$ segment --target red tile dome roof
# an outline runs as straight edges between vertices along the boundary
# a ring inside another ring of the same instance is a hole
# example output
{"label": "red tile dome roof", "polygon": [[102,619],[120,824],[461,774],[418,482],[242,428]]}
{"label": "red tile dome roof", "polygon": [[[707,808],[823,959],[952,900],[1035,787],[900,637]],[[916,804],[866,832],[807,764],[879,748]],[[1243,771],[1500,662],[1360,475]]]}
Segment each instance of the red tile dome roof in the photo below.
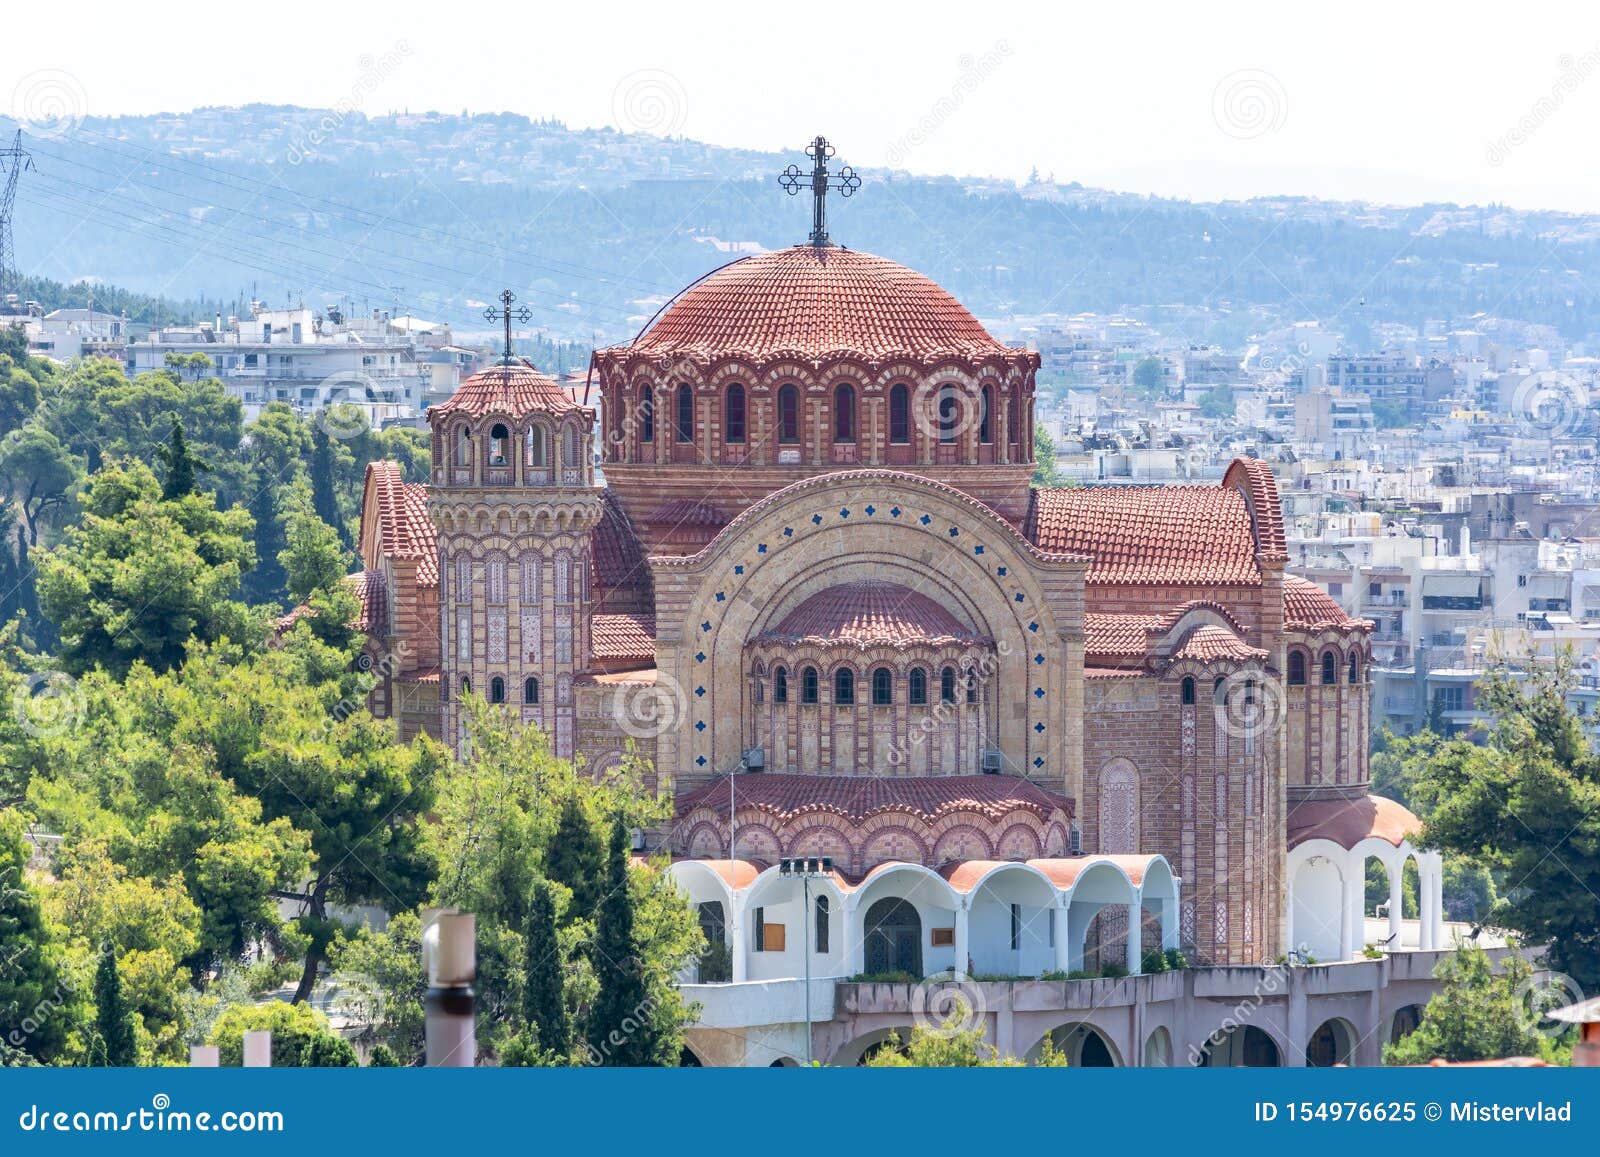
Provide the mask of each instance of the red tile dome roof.
{"label": "red tile dome roof", "polygon": [[614,351],[618,354],[689,356],[704,360],[733,357],[757,362],[785,356],[816,362],[849,356],[876,361],[899,358],[924,361],[951,356],[974,362],[993,355],[1034,356],[1002,345],[948,292],[928,278],[888,259],[848,249],[805,245],[763,253],[724,266],[683,291],[631,345]]}
{"label": "red tile dome roof", "polygon": [[818,592],[788,614],[777,628],[764,636],[765,641],[863,647],[886,644],[901,646],[913,643],[964,643],[977,641],[977,636],[932,599],[898,584],[865,581],[843,584]]}
{"label": "red tile dome roof", "polygon": [[1348,615],[1336,600],[1314,582],[1297,575],[1285,574],[1283,582],[1285,623],[1291,626],[1318,628],[1329,626],[1351,628],[1362,624]]}
{"label": "red tile dome roof", "polygon": [[563,414],[580,408],[565,391],[550,378],[525,362],[516,362],[509,364],[496,364],[467,378],[446,401],[429,409],[429,416],[461,414],[476,418],[491,414],[519,417],[535,413]]}

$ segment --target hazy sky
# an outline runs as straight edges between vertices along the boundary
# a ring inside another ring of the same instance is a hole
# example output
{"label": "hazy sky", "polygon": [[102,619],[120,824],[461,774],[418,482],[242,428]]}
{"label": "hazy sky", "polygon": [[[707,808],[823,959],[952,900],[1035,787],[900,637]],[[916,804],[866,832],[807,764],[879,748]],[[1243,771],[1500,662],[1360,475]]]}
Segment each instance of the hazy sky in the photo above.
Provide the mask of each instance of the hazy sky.
{"label": "hazy sky", "polygon": [[838,142],[843,159],[863,165],[1022,178],[1034,167],[1061,180],[1202,199],[1286,192],[1404,202],[1443,199],[1600,211],[1600,4],[1588,3],[1202,3],[809,3],[435,3],[144,6],[79,1],[68,11],[41,4],[14,5],[3,20],[0,95],[12,116],[50,115],[62,105],[97,115],[256,101],[328,106],[351,101],[369,114],[394,110],[509,111],[581,125],[656,129],[728,145],[792,149],[820,130]]}

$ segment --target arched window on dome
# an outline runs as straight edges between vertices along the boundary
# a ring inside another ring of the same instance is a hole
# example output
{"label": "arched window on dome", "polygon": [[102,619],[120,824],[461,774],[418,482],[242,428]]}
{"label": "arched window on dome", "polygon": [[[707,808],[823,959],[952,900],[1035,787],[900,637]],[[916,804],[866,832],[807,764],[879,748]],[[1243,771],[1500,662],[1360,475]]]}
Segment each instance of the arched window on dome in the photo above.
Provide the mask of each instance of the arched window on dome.
{"label": "arched window on dome", "polygon": [[461,467],[467,467],[471,465],[471,430],[466,424],[457,428],[455,443],[454,456],[454,465]]}
{"label": "arched window on dome", "polygon": [[773,700],[775,704],[788,704],[788,673],[785,667],[780,666],[775,669],[773,679]]}
{"label": "arched window on dome", "polygon": [[872,705],[877,706],[887,706],[892,704],[893,694],[893,676],[891,670],[887,667],[878,667],[872,673]]}
{"label": "arched window on dome", "polygon": [[1022,406],[1020,391],[1013,391],[1013,395],[1008,399],[1007,412],[1007,432],[1008,442],[1013,445],[1018,445],[1021,441],[1021,414]]}
{"label": "arched window on dome", "polygon": [[946,384],[939,388],[937,399],[937,421],[939,441],[943,444],[951,444],[956,441],[962,424],[962,403],[957,389],[954,385]]}
{"label": "arched window on dome", "polygon": [[546,432],[542,426],[536,423],[529,426],[527,434],[527,442],[525,454],[525,465],[531,468],[543,469],[547,465]]}
{"label": "arched window on dome", "polygon": [[492,467],[505,467],[508,463],[510,433],[508,427],[502,423],[496,423],[491,427],[488,443],[488,465]]}
{"label": "arched window on dome", "polygon": [[797,443],[799,439],[799,397],[797,388],[793,383],[782,385],[778,392],[778,439],[780,443]]}
{"label": "arched window on dome", "polygon": [[967,705],[971,706],[978,704],[978,680],[976,670],[969,667],[966,674],[965,695]]}
{"label": "arched window on dome", "polygon": [[942,669],[940,679],[940,700],[942,704],[951,705],[956,704],[956,672],[954,667],[948,665]]}
{"label": "arched window on dome", "polygon": [[981,407],[979,429],[979,443],[984,444],[991,444],[993,440],[992,420],[993,406],[993,387],[985,385],[982,390],[980,403]]}
{"label": "arched window on dome", "polygon": [[928,702],[927,677],[927,671],[920,667],[914,667],[909,671],[908,682],[908,704],[915,706],[926,706]]}
{"label": "arched window on dome", "polygon": [[811,666],[803,668],[802,675],[801,703],[807,705],[816,705],[819,701],[819,677],[817,669]]}
{"label": "arched window on dome", "polygon": [[1288,654],[1287,683],[1291,686],[1304,686],[1307,681],[1306,656],[1304,652],[1293,648]]}
{"label": "arched window on dome", "polygon": [[1348,684],[1355,685],[1360,682],[1360,660],[1357,654],[1353,653],[1349,656],[1348,665]]}
{"label": "arched window on dome", "polygon": [[564,470],[578,469],[583,465],[582,460],[583,455],[581,447],[582,439],[577,422],[570,422],[563,428],[562,466]]}
{"label": "arched window on dome", "polygon": [[834,702],[836,706],[854,706],[856,701],[855,690],[855,676],[853,670],[847,667],[841,667],[835,672],[834,683]]}
{"label": "arched window on dome", "polygon": [[641,443],[645,445],[653,444],[655,439],[654,396],[653,387],[647,383],[640,387],[638,406],[638,416],[640,429]]}
{"label": "arched window on dome", "polygon": [[1182,705],[1193,706],[1196,701],[1196,680],[1191,675],[1182,679],[1180,696]]}
{"label": "arched window on dome", "polygon": [[856,439],[855,391],[850,384],[841,384],[836,389],[834,395],[834,442],[851,442]]}
{"label": "arched window on dome", "polygon": [[523,703],[527,705],[536,705],[540,702],[539,693],[539,681],[537,677],[529,677],[524,680]]}
{"label": "arched window on dome", "polygon": [[693,441],[694,425],[694,411],[693,392],[690,384],[684,383],[678,386],[676,395],[675,436],[678,443],[689,443]]}
{"label": "arched window on dome", "polygon": [[1333,650],[1328,650],[1323,653],[1321,660],[1321,684],[1326,685],[1333,685],[1337,682],[1336,660]]}
{"label": "arched window on dome", "polygon": [[506,698],[504,678],[496,676],[491,679],[489,700],[491,704],[504,704]]}
{"label": "arched window on dome", "polygon": [[889,440],[891,444],[908,444],[910,440],[910,389],[905,383],[896,383],[891,386],[889,398]]}
{"label": "arched window on dome", "polygon": [[736,383],[729,386],[725,398],[725,440],[729,443],[744,443],[746,435],[746,397],[744,387]]}

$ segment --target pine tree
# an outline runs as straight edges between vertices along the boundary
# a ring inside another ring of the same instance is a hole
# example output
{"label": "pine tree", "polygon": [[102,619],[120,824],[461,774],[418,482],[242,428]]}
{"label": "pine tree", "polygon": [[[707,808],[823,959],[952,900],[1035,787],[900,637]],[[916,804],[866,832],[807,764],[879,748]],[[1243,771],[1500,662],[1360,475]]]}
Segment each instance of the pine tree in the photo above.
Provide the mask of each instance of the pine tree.
{"label": "pine tree", "polygon": [[656,1023],[646,998],[646,983],[634,936],[634,902],[629,881],[629,831],[620,815],[613,821],[607,853],[604,895],[598,907],[595,942],[595,968],[600,988],[591,1010],[588,1031],[591,1062],[609,1067],[650,1065],[654,1057]]}
{"label": "pine tree", "polygon": [[346,536],[346,529],[341,515],[335,486],[334,449],[333,442],[320,426],[314,426],[312,433],[312,458],[309,472],[312,486],[313,508],[318,517],[338,531],[342,541]]}
{"label": "pine tree", "polygon": [[57,1056],[72,1015],[71,989],[60,978],[39,903],[39,896],[23,876],[30,846],[24,838],[21,817],[14,811],[0,811],[0,1038],[34,1059],[48,1063]]}
{"label": "pine tree", "polygon": [[570,1048],[570,1028],[564,998],[564,964],[557,936],[554,896],[549,881],[537,880],[533,889],[526,938],[526,973],[524,995],[524,1017],[531,1029],[535,1027],[540,1049],[564,1057]]}
{"label": "pine tree", "polygon": [[605,858],[598,827],[579,794],[573,791],[563,801],[556,834],[547,854],[546,876],[571,889],[572,899],[567,911],[567,920],[593,917],[601,895]]}
{"label": "pine tree", "polygon": [[120,973],[113,946],[107,942],[102,948],[95,978],[94,993],[99,1044],[95,1060],[106,1067],[131,1067],[137,1064],[135,1036],[131,1015],[124,996]]}
{"label": "pine tree", "polygon": [[165,501],[174,501],[195,492],[197,472],[205,467],[191,453],[187,445],[181,420],[175,420],[167,446],[160,449],[160,457],[166,468],[162,496]]}

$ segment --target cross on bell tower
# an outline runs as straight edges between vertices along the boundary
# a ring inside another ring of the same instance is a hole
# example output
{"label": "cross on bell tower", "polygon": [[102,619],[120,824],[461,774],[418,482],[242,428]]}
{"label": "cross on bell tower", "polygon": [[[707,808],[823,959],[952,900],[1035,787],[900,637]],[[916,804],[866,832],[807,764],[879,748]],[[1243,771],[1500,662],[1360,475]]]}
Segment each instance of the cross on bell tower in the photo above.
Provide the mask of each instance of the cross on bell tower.
{"label": "cross on bell tower", "polygon": [[516,299],[511,289],[504,289],[500,296],[502,307],[498,310],[492,306],[486,308],[482,313],[486,321],[504,321],[504,347],[502,364],[507,365],[513,364],[514,359],[512,349],[511,326],[513,320],[525,323],[531,319],[531,311],[525,306],[520,306],[513,310],[511,305]]}
{"label": "cross on bell tower", "polygon": [[808,181],[804,172],[797,164],[790,164],[779,177],[779,184],[791,195],[796,195],[808,183],[814,199],[813,228],[808,242],[815,247],[826,247],[831,245],[826,226],[826,195],[830,188],[838,190],[842,196],[848,198],[861,186],[861,179],[849,164],[842,166],[837,173],[830,173],[827,165],[828,159],[835,155],[835,148],[820,134],[806,149],[806,155],[814,161]]}

